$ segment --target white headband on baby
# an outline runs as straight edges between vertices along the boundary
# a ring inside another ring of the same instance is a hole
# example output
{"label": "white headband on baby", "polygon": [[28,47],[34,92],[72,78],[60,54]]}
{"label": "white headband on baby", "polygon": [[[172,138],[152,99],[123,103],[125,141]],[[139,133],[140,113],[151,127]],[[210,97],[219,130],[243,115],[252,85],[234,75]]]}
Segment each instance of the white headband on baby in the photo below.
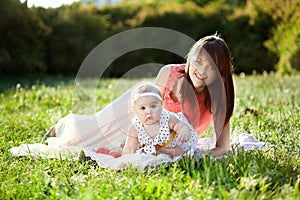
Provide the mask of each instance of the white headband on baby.
{"label": "white headband on baby", "polygon": [[148,96],[152,96],[156,98],[160,101],[162,101],[162,100],[161,96],[156,93],[152,92],[147,92],[143,93],[138,93],[134,94],[131,102],[132,105],[139,99],[142,97]]}

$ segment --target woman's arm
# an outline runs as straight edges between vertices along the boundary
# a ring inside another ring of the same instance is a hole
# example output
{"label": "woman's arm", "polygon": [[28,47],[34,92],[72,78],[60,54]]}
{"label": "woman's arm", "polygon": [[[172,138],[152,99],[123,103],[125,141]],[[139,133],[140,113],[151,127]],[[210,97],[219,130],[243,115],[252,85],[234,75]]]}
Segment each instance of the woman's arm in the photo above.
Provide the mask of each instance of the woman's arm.
{"label": "woman's arm", "polygon": [[129,154],[131,154],[135,152],[138,148],[138,140],[136,130],[131,126],[129,131],[127,135],[126,141],[122,152],[122,155]]}
{"label": "woman's arm", "polygon": [[166,87],[168,80],[168,79],[170,72],[170,67],[171,66],[167,65],[163,67],[162,67],[159,72],[154,81],[154,82],[159,89],[160,89],[162,96],[164,96],[164,88]]}
{"label": "woman's arm", "polygon": [[221,134],[220,135],[217,139],[216,143],[216,147],[212,150],[212,156],[217,157],[223,155],[230,150],[230,123],[228,122],[224,127]]}

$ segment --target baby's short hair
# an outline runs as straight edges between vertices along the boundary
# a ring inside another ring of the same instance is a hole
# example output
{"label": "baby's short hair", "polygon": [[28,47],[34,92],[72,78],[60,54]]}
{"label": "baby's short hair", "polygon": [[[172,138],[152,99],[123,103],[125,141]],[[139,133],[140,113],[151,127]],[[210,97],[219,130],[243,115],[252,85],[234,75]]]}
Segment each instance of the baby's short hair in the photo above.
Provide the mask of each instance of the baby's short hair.
{"label": "baby's short hair", "polygon": [[131,95],[131,104],[133,105],[135,102],[137,100],[141,97],[148,96],[152,96],[157,98],[158,100],[162,101],[162,96],[160,91],[157,86],[154,83],[148,82],[137,86],[132,92]]}

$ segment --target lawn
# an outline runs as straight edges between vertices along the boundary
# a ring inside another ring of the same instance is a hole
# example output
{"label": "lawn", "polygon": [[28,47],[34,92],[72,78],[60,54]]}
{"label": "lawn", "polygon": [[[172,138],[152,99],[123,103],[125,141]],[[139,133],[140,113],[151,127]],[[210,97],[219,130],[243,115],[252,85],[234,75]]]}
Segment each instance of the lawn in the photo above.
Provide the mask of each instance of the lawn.
{"label": "lawn", "polygon": [[[73,97],[74,85],[74,79],[61,77],[23,78],[1,78],[0,89],[0,144],[1,148],[0,167],[0,199],[252,199],[300,199],[300,136],[300,74],[290,76],[278,77],[274,75],[255,75],[243,77],[238,76],[234,78],[236,94],[235,108],[231,123],[231,132],[232,138],[241,133],[248,133],[253,135],[261,141],[266,142],[266,148],[261,151],[257,150],[245,151],[241,149],[234,149],[221,159],[213,159],[208,156],[199,160],[185,159],[177,163],[146,170],[141,172],[131,168],[123,171],[116,171],[100,168],[88,161],[84,162],[75,161],[70,158],[64,159],[37,159],[29,157],[12,157],[9,152],[10,148],[25,143],[33,143],[40,142],[45,131],[59,119],[72,112],[85,113],[84,107],[90,104],[91,97]],[[96,91],[89,84],[93,85],[93,80],[87,80],[85,94],[93,93],[95,98],[95,109],[99,110],[113,99],[139,80],[107,80],[99,81]],[[245,114],[246,108],[255,111]]]}

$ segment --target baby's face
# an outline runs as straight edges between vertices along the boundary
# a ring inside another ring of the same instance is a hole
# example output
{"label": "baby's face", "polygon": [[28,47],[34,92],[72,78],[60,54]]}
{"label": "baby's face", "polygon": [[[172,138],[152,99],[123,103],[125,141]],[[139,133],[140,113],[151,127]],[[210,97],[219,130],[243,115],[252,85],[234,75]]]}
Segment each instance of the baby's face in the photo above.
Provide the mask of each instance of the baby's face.
{"label": "baby's face", "polygon": [[135,114],[136,114],[138,119],[145,125],[150,125],[158,123],[159,124],[161,112],[162,112],[162,103],[155,97],[150,96],[140,97],[137,101],[136,100],[133,107],[134,109]]}

